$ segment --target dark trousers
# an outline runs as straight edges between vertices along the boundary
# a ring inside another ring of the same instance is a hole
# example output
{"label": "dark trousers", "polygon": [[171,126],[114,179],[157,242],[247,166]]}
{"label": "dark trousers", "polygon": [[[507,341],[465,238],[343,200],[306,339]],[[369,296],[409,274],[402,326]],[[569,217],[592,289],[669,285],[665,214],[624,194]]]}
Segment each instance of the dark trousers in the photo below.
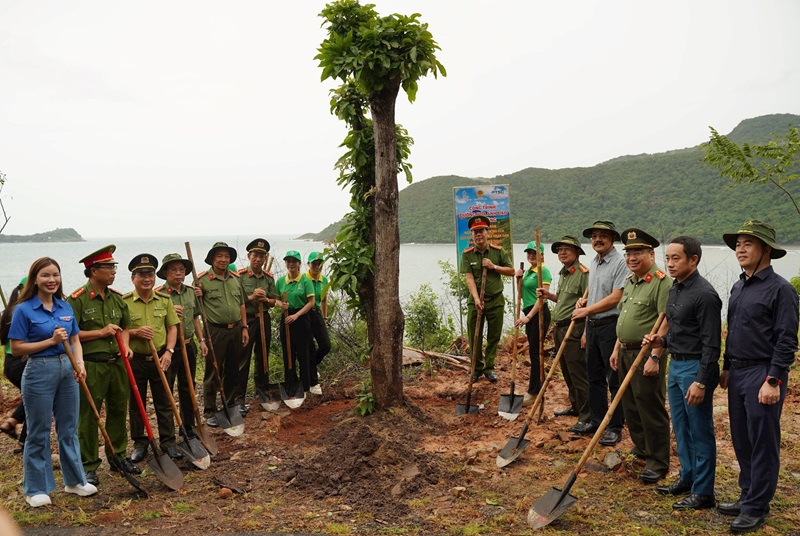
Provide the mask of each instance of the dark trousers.
{"label": "dark trousers", "polygon": [[[255,388],[266,391],[269,381],[269,371],[264,371],[264,359],[260,322],[258,316],[254,316],[249,319],[248,325],[249,337],[248,344],[243,346],[239,359],[238,380],[238,390],[235,404],[245,404],[245,399],[249,378],[251,361],[255,359],[254,376]],[[271,342],[271,333],[272,329],[270,316],[265,310],[265,342],[268,353]]]}
{"label": "dark trousers", "polygon": [[780,419],[786,394],[788,373],[781,375],[780,398],[778,403],[770,405],[761,404],[758,400],[758,393],[769,371],[769,362],[765,361],[763,365],[730,370],[728,396],[731,437],[734,449],[740,468],[739,485],[741,489],[742,513],[752,516],[763,516],[775,493],[780,469]]}
{"label": "dark trousers", "polygon": [[[172,409],[166,393],[165,387],[157,370],[158,362],[149,355],[141,354],[135,354],[130,363],[142,401],[146,404],[148,384],[150,388],[157,419],[159,439],[159,446],[163,449],[175,445],[175,427]],[[134,448],[145,447],[149,444],[149,439],[145,431],[145,427],[133,392],[131,389],[130,408],[130,436],[134,443]],[[161,349],[159,356],[166,350]]]}
{"label": "dark trousers", "polygon": [[[4,374],[9,381],[21,391],[21,381],[27,360],[20,357],[13,357],[10,353],[6,353],[4,363]],[[25,410],[23,401],[21,400],[12,413],[11,418],[22,424],[22,430],[18,440],[19,444],[24,444],[27,433],[27,428],[25,424]]]}
{"label": "dark trousers", "polygon": [[[92,400],[98,411],[102,411],[105,405],[105,426],[115,452],[124,458],[128,444],[128,428],[127,423],[129,411],[128,403],[131,389],[126,369],[121,358],[107,354],[103,355],[84,356],[86,372],[86,381]],[[78,430],[82,461],[85,471],[95,471],[101,464],[99,453],[99,430],[96,418],[82,389],[79,389],[80,402]],[[109,445],[105,444],[105,451],[107,459],[111,457]]]}
{"label": "dark trousers", "polygon": [[[468,315],[467,322],[470,350],[470,356],[474,355],[476,359],[475,368],[475,374],[478,375],[494,371],[497,351],[502,332],[505,300],[502,294],[499,294],[492,299],[486,302],[482,314],[481,326],[477,326],[477,311],[473,303],[468,303]],[[473,348],[476,327],[478,327],[477,348]],[[483,346],[483,339],[486,334],[486,345],[484,353]]]}
{"label": "dark trousers", "polygon": [[[170,390],[174,392],[175,379],[177,378],[178,388],[178,397],[180,409],[180,415],[184,425],[187,430],[191,429],[194,425],[195,421],[195,417],[189,385],[190,380],[193,387],[195,384],[197,348],[193,340],[186,340],[186,351],[189,364],[191,379],[187,379],[187,376],[180,347],[180,342],[176,347],[176,354],[173,356],[171,365],[166,374],[169,384]],[[182,329],[179,324],[178,329]]]}
{"label": "dark trousers", "polygon": [[[616,342],[616,322],[612,322],[599,326],[592,326],[590,322],[586,329],[586,347],[587,373],[589,384],[589,406],[592,425],[599,426],[609,408],[608,396],[609,390],[612,398],[616,396],[620,385],[618,373],[610,368],[609,359]],[[620,433],[624,424],[623,410],[620,404],[615,411],[608,425],[608,429]]]}
{"label": "dark trousers", "polygon": [[[532,317],[525,326],[525,330],[529,345],[529,357],[531,369],[528,389],[528,393],[532,395],[538,394],[541,388],[540,367],[540,361],[539,348],[540,337],[539,326],[539,315],[543,313],[544,323],[544,334],[546,335],[550,322],[550,310],[545,301],[544,309]],[[527,316],[533,307],[533,305],[523,309],[523,313]]]}
{"label": "dark trousers", "polygon": [[[311,352],[311,361],[317,366],[331,350],[331,344],[329,335],[325,321],[319,308],[315,307],[308,313],[313,338]],[[316,345],[316,351],[313,347],[315,341]]]}
{"label": "dark trousers", "polygon": [[[581,347],[581,338],[584,331],[585,319],[576,322],[571,334],[564,347],[560,364],[563,376],[568,388],[568,394],[571,407],[578,412],[578,422],[590,422],[588,399],[588,385],[586,359],[586,353]],[[560,348],[569,327],[568,326],[556,326],[554,330],[554,340],[556,348]]]}
{"label": "dark trousers", "polygon": [[213,345],[213,353],[210,348],[205,361],[204,390],[204,415],[210,418],[216,411],[216,397],[219,386],[215,373],[212,359],[215,355],[222,380],[222,385],[228,405],[233,405],[238,393],[238,382],[239,358],[242,348],[242,325],[238,323],[233,328],[229,328],[208,324],[207,328],[209,336]]}
{"label": "dark trousers", "polygon": [[[280,335],[283,352],[285,377],[287,385],[295,385],[298,381],[297,373],[298,368],[304,391],[308,391],[310,387],[317,384],[316,367],[311,368],[309,361],[309,349],[312,335],[309,318],[307,314],[300,317],[290,325],[289,331],[291,338],[292,366],[290,370],[286,344],[286,325],[282,318],[280,325]],[[289,309],[289,314],[295,314],[299,309]]]}

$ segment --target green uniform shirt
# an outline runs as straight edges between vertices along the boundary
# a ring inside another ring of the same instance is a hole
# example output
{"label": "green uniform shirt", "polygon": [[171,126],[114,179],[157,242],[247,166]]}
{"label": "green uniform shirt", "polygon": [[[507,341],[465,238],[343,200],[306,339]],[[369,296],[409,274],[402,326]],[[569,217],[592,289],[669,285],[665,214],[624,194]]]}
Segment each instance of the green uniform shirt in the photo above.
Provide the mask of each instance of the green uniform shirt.
{"label": "green uniform shirt", "polygon": [[[95,291],[89,280],[85,285],[71,294],[67,300],[72,307],[80,329],[84,331],[99,330],[110,324],[118,325],[123,328],[129,327],[131,321],[128,309],[122,298],[122,293],[107,287],[105,294],[105,299]],[[83,355],[116,355],[120,352],[114,335],[89,341],[82,341]]]}
{"label": "green uniform shirt", "polygon": [[[256,288],[263,288],[268,298],[278,298],[274,277],[268,272],[263,270],[261,276],[257,276],[253,271],[248,268],[243,268],[238,272],[245,295],[245,301],[252,294]],[[258,312],[258,300],[246,301],[246,311],[249,317],[254,317]]]}
{"label": "green uniform shirt", "polygon": [[304,274],[311,282],[314,289],[315,297],[315,303],[316,307],[320,307],[323,299],[323,293],[327,297],[329,279],[320,272],[319,278],[315,279],[309,271]]}
{"label": "green uniform shirt", "polygon": [[619,306],[620,312],[616,330],[618,339],[624,343],[640,343],[643,337],[650,332],[660,313],[665,311],[670,287],[672,286],[672,279],[662,271],[654,264],[644,278],[639,279],[635,274],[631,274],[627,280]]}
{"label": "green uniform shirt", "polygon": [[[524,272],[522,282],[522,306],[525,308],[535,305],[537,298],[536,292],[538,287],[538,274],[534,265],[532,267]],[[543,283],[552,283],[552,277],[549,270],[546,266],[542,265]]]}
{"label": "green uniform shirt", "polygon": [[230,324],[242,321],[240,306],[246,303],[245,292],[240,279],[235,272],[226,272],[225,278],[218,277],[212,270],[200,274],[196,283],[202,289],[205,310],[208,322],[216,324]]}
{"label": "green uniform shirt", "polygon": [[173,305],[177,305],[183,307],[183,316],[181,319],[185,341],[191,341],[195,333],[194,318],[201,315],[197,299],[192,288],[181,283],[181,290],[176,290],[168,285],[160,286],[154,290],[166,294],[171,298]]}
{"label": "green uniform shirt", "polygon": [[[131,324],[130,328],[135,329],[145,326],[150,326],[153,330],[153,343],[156,349],[162,349],[166,344],[168,327],[178,325],[180,321],[175,312],[170,296],[153,290],[150,300],[145,303],[135,290],[127,294],[123,298],[130,312]],[[151,351],[147,340],[134,336],[130,336],[130,347],[133,352],[150,355]]]}
{"label": "green uniform shirt", "polygon": [[582,297],[588,286],[589,274],[589,270],[581,264],[578,259],[569,267],[563,267],[559,272],[559,278],[557,294],[558,299],[552,314],[552,318],[553,322],[559,322],[570,318],[575,308],[578,299]]}
{"label": "green uniform shirt", "polygon": [[277,291],[281,297],[285,291],[287,294],[287,299],[290,309],[300,309],[307,304],[307,298],[315,295],[313,286],[311,280],[301,273],[296,279],[290,279],[289,275],[279,278],[276,282]]}
{"label": "green uniform shirt", "polygon": [[[479,294],[482,282],[482,259],[486,257],[490,259],[495,265],[506,267],[512,267],[512,262],[510,256],[501,247],[489,244],[484,252],[479,252],[475,246],[463,250],[460,266],[460,274],[472,273]],[[493,270],[487,270],[487,278],[485,290],[485,296],[493,297],[502,293],[503,289],[503,284],[501,275]],[[468,303],[474,303],[474,300],[470,292]]]}

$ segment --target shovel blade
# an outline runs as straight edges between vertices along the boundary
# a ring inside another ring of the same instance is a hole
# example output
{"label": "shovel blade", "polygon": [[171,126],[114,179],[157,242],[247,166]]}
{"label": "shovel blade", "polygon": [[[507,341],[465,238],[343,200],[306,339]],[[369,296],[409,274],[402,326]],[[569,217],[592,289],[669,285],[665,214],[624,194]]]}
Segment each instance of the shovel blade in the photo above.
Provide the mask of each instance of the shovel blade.
{"label": "shovel blade", "polygon": [[210,466],[210,457],[208,453],[196,438],[185,440],[177,444],[177,448],[184,456],[188,460],[199,469],[204,470]]}
{"label": "shovel blade", "polygon": [[214,455],[215,456],[218,452],[218,447],[216,441],[203,424],[202,423],[193,428],[198,437],[201,443],[210,455]]}
{"label": "shovel blade", "polygon": [[497,466],[501,468],[506,466],[516,460],[530,443],[530,441],[525,439],[521,441],[516,437],[512,437],[498,455],[496,461]]}
{"label": "shovel blade", "polygon": [[226,434],[234,437],[239,436],[244,432],[244,421],[240,413],[236,407],[227,407],[215,413],[220,426]]}
{"label": "shovel blade", "polygon": [[527,519],[528,525],[535,529],[541,528],[549,524],[556,519],[574,504],[578,499],[569,493],[564,495],[563,491],[556,488],[553,488],[546,494],[532,505],[528,512]]}
{"label": "shovel blade", "polygon": [[280,406],[281,401],[281,397],[278,386],[270,383],[266,391],[265,391],[257,387],[256,391],[260,400],[261,405],[264,410],[272,412],[276,412]]}
{"label": "shovel blade", "polygon": [[457,404],[455,412],[456,415],[463,415],[468,413],[471,414],[479,414],[479,406],[475,404],[470,404],[468,407],[467,404]]}
{"label": "shovel blade", "polygon": [[154,473],[166,486],[175,491],[179,491],[183,485],[183,475],[177,465],[172,461],[168,455],[163,453],[159,455],[155,455],[148,460],[148,466],[152,469]]}
{"label": "shovel blade", "polygon": [[141,495],[145,498],[149,498],[149,493],[142,487],[140,482],[130,473],[125,470],[121,460],[117,454],[114,457],[110,458],[109,462],[115,470],[123,475],[127,480],[137,491]]}
{"label": "shovel blade", "polygon": [[280,384],[280,391],[281,397],[286,405],[291,409],[295,409],[301,406],[305,398],[305,395],[302,384],[298,382],[285,382]]}
{"label": "shovel blade", "polygon": [[512,421],[518,417],[521,411],[524,397],[521,395],[513,395],[510,394],[506,395],[501,395],[500,402],[498,406],[498,415],[505,419]]}

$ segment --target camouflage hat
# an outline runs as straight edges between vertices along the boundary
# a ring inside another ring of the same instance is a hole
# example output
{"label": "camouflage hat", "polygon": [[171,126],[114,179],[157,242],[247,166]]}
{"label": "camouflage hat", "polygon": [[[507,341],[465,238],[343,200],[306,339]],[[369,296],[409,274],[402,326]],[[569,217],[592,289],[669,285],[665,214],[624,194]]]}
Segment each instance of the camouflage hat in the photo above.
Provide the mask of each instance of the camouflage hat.
{"label": "camouflage hat", "polygon": [[290,258],[296,259],[298,262],[302,262],[302,260],[301,256],[299,252],[295,250],[288,250],[283,259],[286,260]]}
{"label": "camouflage hat", "polygon": [[476,215],[471,217],[468,221],[468,228],[471,230],[482,229],[486,229],[490,228],[491,224],[489,218],[483,215]]}
{"label": "camouflage hat", "polygon": [[[530,241],[527,245],[524,251],[526,253],[530,251],[536,251],[536,242],[534,241]],[[539,252],[543,254],[544,252],[544,246],[540,241],[539,248]]]}
{"label": "camouflage hat", "polygon": [[313,251],[308,254],[307,261],[307,263],[310,264],[315,261],[325,262],[324,261],[324,257],[322,253],[317,251]]}
{"label": "camouflage hat", "polygon": [[578,238],[572,235],[565,235],[558,241],[553,243],[550,250],[554,253],[558,253],[559,246],[565,245],[575,247],[578,251],[579,255],[585,255],[580,242]]}
{"label": "camouflage hat", "polygon": [[603,230],[611,232],[614,238],[614,240],[619,241],[621,240],[620,234],[616,231],[614,223],[610,221],[599,220],[595,221],[593,225],[582,232],[583,236],[587,238],[591,238],[592,231],[597,230]]}
{"label": "camouflage hat", "polygon": [[782,258],[787,254],[785,250],[776,245],[776,231],[772,226],[764,222],[757,220],[748,220],[742,224],[739,230],[735,233],[723,234],[723,240],[731,249],[735,250],[738,237],[743,234],[755,236],[771,248],[770,258],[775,259]]}
{"label": "camouflage hat", "polygon": [[216,250],[222,249],[226,249],[230,256],[230,263],[234,263],[237,257],[237,253],[236,249],[229,246],[224,242],[216,242],[209,251],[205,259],[205,264],[212,265],[214,257]]}
{"label": "camouflage hat", "polygon": [[146,253],[136,255],[129,263],[127,268],[133,273],[139,270],[151,270],[155,271],[158,266],[157,258],[154,255]]}
{"label": "camouflage hat", "polygon": [[161,279],[167,280],[165,272],[169,264],[173,262],[179,262],[183,264],[185,268],[186,273],[190,273],[193,269],[193,264],[189,260],[181,258],[180,254],[176,253],[167,254],[162,260],[161,267],[158,271],[156,275]]}

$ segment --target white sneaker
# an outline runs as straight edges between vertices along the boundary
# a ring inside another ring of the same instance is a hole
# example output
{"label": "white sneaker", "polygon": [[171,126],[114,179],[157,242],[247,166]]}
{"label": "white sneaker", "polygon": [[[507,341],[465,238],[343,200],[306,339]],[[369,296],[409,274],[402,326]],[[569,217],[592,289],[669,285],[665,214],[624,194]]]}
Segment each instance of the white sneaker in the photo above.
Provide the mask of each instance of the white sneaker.
{"label": "white sneaker", "polygon": [[65,486],[64,491],[67,493],[72,493],[81,496],[90,496],[96,494],[98,491],[97,487],[92,484],[88,483],[86,484],[79,484],[75,486]]}
{"label": "white sneaker", "polygon": [[46,494],[37,494],[32,496],[26,496],[26,501],[28,505],[35,508],[52,504],[51,503],[51,498]]}
{"label": "white sneaker", "polygon": [[316,384],[316,385],[310,387],[309,391],[311,394],[318,395],[322,395],[322,390],[320,384]]}

